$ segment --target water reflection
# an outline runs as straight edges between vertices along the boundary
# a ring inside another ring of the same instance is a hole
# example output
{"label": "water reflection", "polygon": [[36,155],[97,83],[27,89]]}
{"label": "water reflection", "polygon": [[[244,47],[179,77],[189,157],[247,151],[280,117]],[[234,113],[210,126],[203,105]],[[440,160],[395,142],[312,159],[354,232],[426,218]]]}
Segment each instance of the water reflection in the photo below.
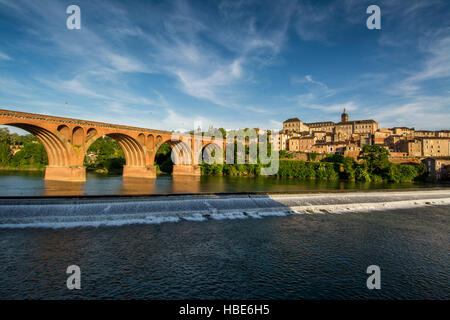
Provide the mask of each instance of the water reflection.
{"label": "water reflection", "polygon": [[199,176],[173,176],[171,180],[171,182],[172,180],[170,193],[195,193],[202,192],[201,185],[201,177]]}
{"label": "water reflection", "polygon": [[295,192],[337,190],[399,189],[405,188],[434,187],[439,186],[432,184],[402,183],[397,184],[389,183],[365,183],[350,181],[299,180],[286,178],[264,177],[196,176],[178,176],[162,175],[154,179],[125,178],[121,176],[111,176],[92,173],[87,173],[87,181],[83,183],[75,182],[44,181],[42,173],[23,173],[19,171],[11,172],[0,171],[0,196],[43,196],[92,195],[130,195],[180,193],[194,193],[201,192],[205,193],[224,192]]}
{"label": "water reflection", "polygon": [[85,182],[72,182],[54,181],[44,180],[44,185],[43,196],[57,196],[80,195],[84,195],[84,190]]}
{"label": "water reflection", "polygon": [[122,182],[121,194],[137,195],[140,194],[151,194],[155,193],[155,189],[156,179],[144,179],[127,177],[123,177],[122,180],[123,184]]}

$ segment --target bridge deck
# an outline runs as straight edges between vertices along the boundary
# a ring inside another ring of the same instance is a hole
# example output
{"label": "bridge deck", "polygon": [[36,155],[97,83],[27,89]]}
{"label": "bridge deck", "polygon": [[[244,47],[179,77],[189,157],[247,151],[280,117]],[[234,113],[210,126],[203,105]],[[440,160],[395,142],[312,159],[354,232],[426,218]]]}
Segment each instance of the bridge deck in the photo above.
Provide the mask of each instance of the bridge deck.
{"label": "bridge deck", "polygon": [[70,118],[69,118],[31,113],[0,109],[0,117],[3,116],[40,120],[55,122],[67,123],[79,125],[98,127],[114,128],[118,129],[145,132],[157,133],[169,135],[173,132],[168,131],[153,129],[144,128],[129,126],[114,124],[92,121]]}

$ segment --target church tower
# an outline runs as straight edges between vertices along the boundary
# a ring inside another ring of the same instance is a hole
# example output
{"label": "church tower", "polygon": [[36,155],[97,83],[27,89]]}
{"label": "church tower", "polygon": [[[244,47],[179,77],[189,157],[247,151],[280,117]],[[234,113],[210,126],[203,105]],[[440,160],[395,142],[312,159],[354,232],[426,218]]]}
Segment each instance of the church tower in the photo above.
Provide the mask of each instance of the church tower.
{"label": "church tower", "polygon": [[348,122],[349,118],[348,113],[347,115],[346,110],[344,107],[344,111],[341,115],[341,122]]}

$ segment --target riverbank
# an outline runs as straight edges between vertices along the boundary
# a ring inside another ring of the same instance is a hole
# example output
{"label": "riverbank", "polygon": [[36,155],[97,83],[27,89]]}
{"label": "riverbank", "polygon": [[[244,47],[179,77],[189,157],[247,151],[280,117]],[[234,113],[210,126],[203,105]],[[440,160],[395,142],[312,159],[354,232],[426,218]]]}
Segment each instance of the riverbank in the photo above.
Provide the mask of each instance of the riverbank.
{"label": "riverbank", "polygon": [[27,168],[17,167],[0,167],[0,170],[3,171],[45,171],[45,167],[43,168],[39,168],[31,167]]}
{"label": "riverbank", "polygon": [[195,221],[230,219],[261,218],[265,216],[284,216],[296,214],[314,214],[358,212],[425,207],[429,206],[450,205],[450,189],[423,191],[401,191],[353,192],[304,194],[295,193],[291,194],[284,193],[278,194],[262,193],[258,194],[172,195],[132,198],[128,197],[114,198],[103,198],[99,197],[91,198],[25,198],[21,199],[5,198],[0,199],[0,228],[16,228],[35,227],[56,228],[112,226],[117,226],[131,224],[151,224],[184,220]]}

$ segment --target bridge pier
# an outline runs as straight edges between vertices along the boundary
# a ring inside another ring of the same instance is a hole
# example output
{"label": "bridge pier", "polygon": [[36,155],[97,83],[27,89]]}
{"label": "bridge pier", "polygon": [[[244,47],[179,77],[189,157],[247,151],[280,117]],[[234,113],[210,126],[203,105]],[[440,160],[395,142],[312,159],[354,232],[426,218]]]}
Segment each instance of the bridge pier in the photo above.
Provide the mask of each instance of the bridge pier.
{"label": "bridge pier", "polygon": [[86,181],[86,170],[84,166],[57,167],[55,166],[47,166],[45,170],[45,175],[44,180],[68,181],[72,181],[77,182]]}
{"label": "bridge pier", "polygon": [[[45,180],[54,181],[65,181],[82,182],[86,181],[86,168],[82,166],[59,167],[53,166],[47,166],[45,170]],[[124,165],[123,170],[123,177],[140,178],[152,179],[156,178],[156,166],[151,166],[141,167]],[[201,176],[201,168],[197,165],[174,165],[172,176]]]}
{"label": "bridge pier", "polygon": [[131,166],[125,165],[123,168],[123,177],[144,178],[156,178],[156,167],[154,166],[141,166],[143,167],[137,166]]}
{"label": "bridge pier", "polygon": [[200,176],[201,174],[201,170],[200,166],[196,165],[174,165],[172,175],[175,176]]}

